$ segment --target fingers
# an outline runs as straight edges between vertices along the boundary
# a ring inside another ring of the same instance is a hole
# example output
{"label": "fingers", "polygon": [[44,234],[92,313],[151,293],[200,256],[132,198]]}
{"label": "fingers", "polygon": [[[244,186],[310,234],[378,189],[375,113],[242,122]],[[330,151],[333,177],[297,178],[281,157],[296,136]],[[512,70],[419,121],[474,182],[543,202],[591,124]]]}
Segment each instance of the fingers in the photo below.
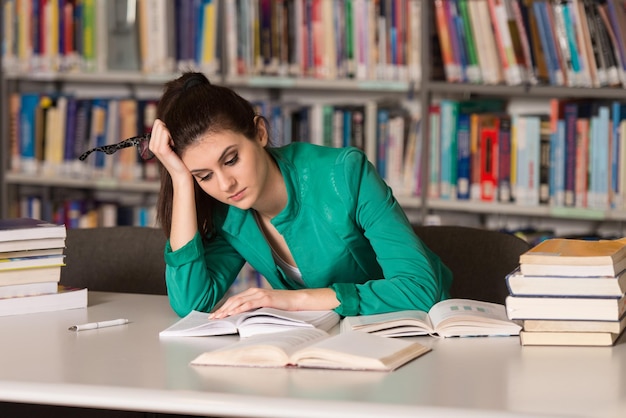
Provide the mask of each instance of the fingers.
{"label": "fingers", "polygon": [[209,315],[209,319],[219,319],[258,308],[263,307],[271,306],[271,299],[270,293],[267,289],[251,288],[231,297],[218,309]]}

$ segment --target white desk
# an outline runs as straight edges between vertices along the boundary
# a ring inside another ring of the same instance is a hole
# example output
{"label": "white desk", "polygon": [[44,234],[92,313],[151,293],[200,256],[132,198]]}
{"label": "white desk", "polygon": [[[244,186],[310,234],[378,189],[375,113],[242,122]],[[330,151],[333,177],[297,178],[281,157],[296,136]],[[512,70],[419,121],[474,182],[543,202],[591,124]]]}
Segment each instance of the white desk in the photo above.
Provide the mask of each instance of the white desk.
{"label": "white desk", "polygon": [[[189,361],[202,352],[236,339],[232,337],[160,339],[157,333],[177,320],[164,296],[122,294],[90,292],[88,309],[6,317],[0,317],[2,336],[0,363],[0,401],[4,401],[199,415],[273,417],[340,417],[491,416],[531,416],[626,417],[626,343],[611,348],[539,347],[520,347],[517,337],[436,340],[430,337],[419,337],[419,341],[432,347],[433,351],[391,373],[289,369],[262,369],[188,366]],[[70,325],[126,317],[133,322],[128,325],[76,333],[66,330]]]}

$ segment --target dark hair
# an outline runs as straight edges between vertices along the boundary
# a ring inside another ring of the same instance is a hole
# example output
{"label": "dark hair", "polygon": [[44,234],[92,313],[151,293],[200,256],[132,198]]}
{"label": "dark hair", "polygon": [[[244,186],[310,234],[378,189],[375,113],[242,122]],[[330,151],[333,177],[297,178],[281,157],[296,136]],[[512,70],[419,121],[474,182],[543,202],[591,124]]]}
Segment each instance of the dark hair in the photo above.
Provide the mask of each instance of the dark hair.
{"label": "dark hair", "polygon": [[[226,130],[241,134],[252,141],[258,135],[258,123],[268,124],[264,118],[258,118],[252,105],[232,90],[228,88],[212,84],[203,73],[187,72],[180,77],[165,84],[164,92],[158,104],[156,117],[164,122],[169,131],[174,144],[174,150],[180,156],[191,145],[196,143],[201,136]],[[171,232],[173,189],[171,177],[162,164],[160,168],[161,185],[157,209],[157,219],[168,238]],[[198,185],[194,182],[198,228],[204,239],[211,237],[214,231],[212,216],[217,201],[203,191]]]}

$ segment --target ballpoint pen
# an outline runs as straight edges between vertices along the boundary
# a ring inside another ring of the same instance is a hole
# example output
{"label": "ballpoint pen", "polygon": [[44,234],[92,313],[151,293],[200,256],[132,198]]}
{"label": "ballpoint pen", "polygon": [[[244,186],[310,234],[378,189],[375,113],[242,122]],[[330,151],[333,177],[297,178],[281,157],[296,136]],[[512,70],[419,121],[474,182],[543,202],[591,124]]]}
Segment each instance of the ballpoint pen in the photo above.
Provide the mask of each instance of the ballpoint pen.
{"label": "ballpoint pen", "polygon": [[68,328],[68,330],[73,331],[79,331],[95,329],[120,325],[128,324],[130,320],[126,319],[116,319],[112,320],[97,322],[75,325]]}

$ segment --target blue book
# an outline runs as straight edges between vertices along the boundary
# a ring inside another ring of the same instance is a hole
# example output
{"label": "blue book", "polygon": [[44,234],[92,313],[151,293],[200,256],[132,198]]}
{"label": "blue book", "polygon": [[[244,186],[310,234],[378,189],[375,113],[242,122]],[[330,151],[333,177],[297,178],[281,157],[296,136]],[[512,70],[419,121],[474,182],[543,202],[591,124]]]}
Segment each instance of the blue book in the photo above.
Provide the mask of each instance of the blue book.
{"label": "blue book", "polygon": [[19,138],[20,154],[22,171],[29,174],[34,174],[37,172],[36,149],[36,121],[40,98],[39,94],[33,93],[26,93],[21,95],[19,117]]}
{"label": "blue book", "polygon": [[459,102],[455,100],[444,99],[440,102],[441,116],[441,157],[440,168],[441,172],[440,177],[440,198],[445,199],[450,199],[456,196],[457,176],[457,122],[459,111]]}
{"label": "blue book", "polygon": [[377,112],[377,159],[376,164],[378,172],[381,177],[385,178],[386,174],[386,154],[389,131],[389,110],[385,108],[379,108]]}
{"label": "blue book", "polygon": [[535,13],[540,40],[546,60],[546,64],[548,68],[549,78],[551,85],[564,85],[564,78],[558,58],[557,47],[554,42],[553,32],[548,15],[547,7],[549,7],[546,1],[535,1],[533,4],[533,10]]}
{"label": "blue book", "polygon": [[623,187],[620,183],[619,172],[620,168],[619,164],[620,154],[624,145],[620,143],[626,139],[620,137],[620,125],[625,118],[626,120],[626,103],[615,101],[612,104],[612,130],[611,159],[610,163],[611,193],[611,208],[617,208],[621,204],[617,200]]}
{"label": "blue book", "polygon": [[467,113],[461,113],[458,115],[457,126],[457,200],[469,200],[470,196],[470,180],[471,170],[470,161],[471,157],[470,140],[470,115]]}

